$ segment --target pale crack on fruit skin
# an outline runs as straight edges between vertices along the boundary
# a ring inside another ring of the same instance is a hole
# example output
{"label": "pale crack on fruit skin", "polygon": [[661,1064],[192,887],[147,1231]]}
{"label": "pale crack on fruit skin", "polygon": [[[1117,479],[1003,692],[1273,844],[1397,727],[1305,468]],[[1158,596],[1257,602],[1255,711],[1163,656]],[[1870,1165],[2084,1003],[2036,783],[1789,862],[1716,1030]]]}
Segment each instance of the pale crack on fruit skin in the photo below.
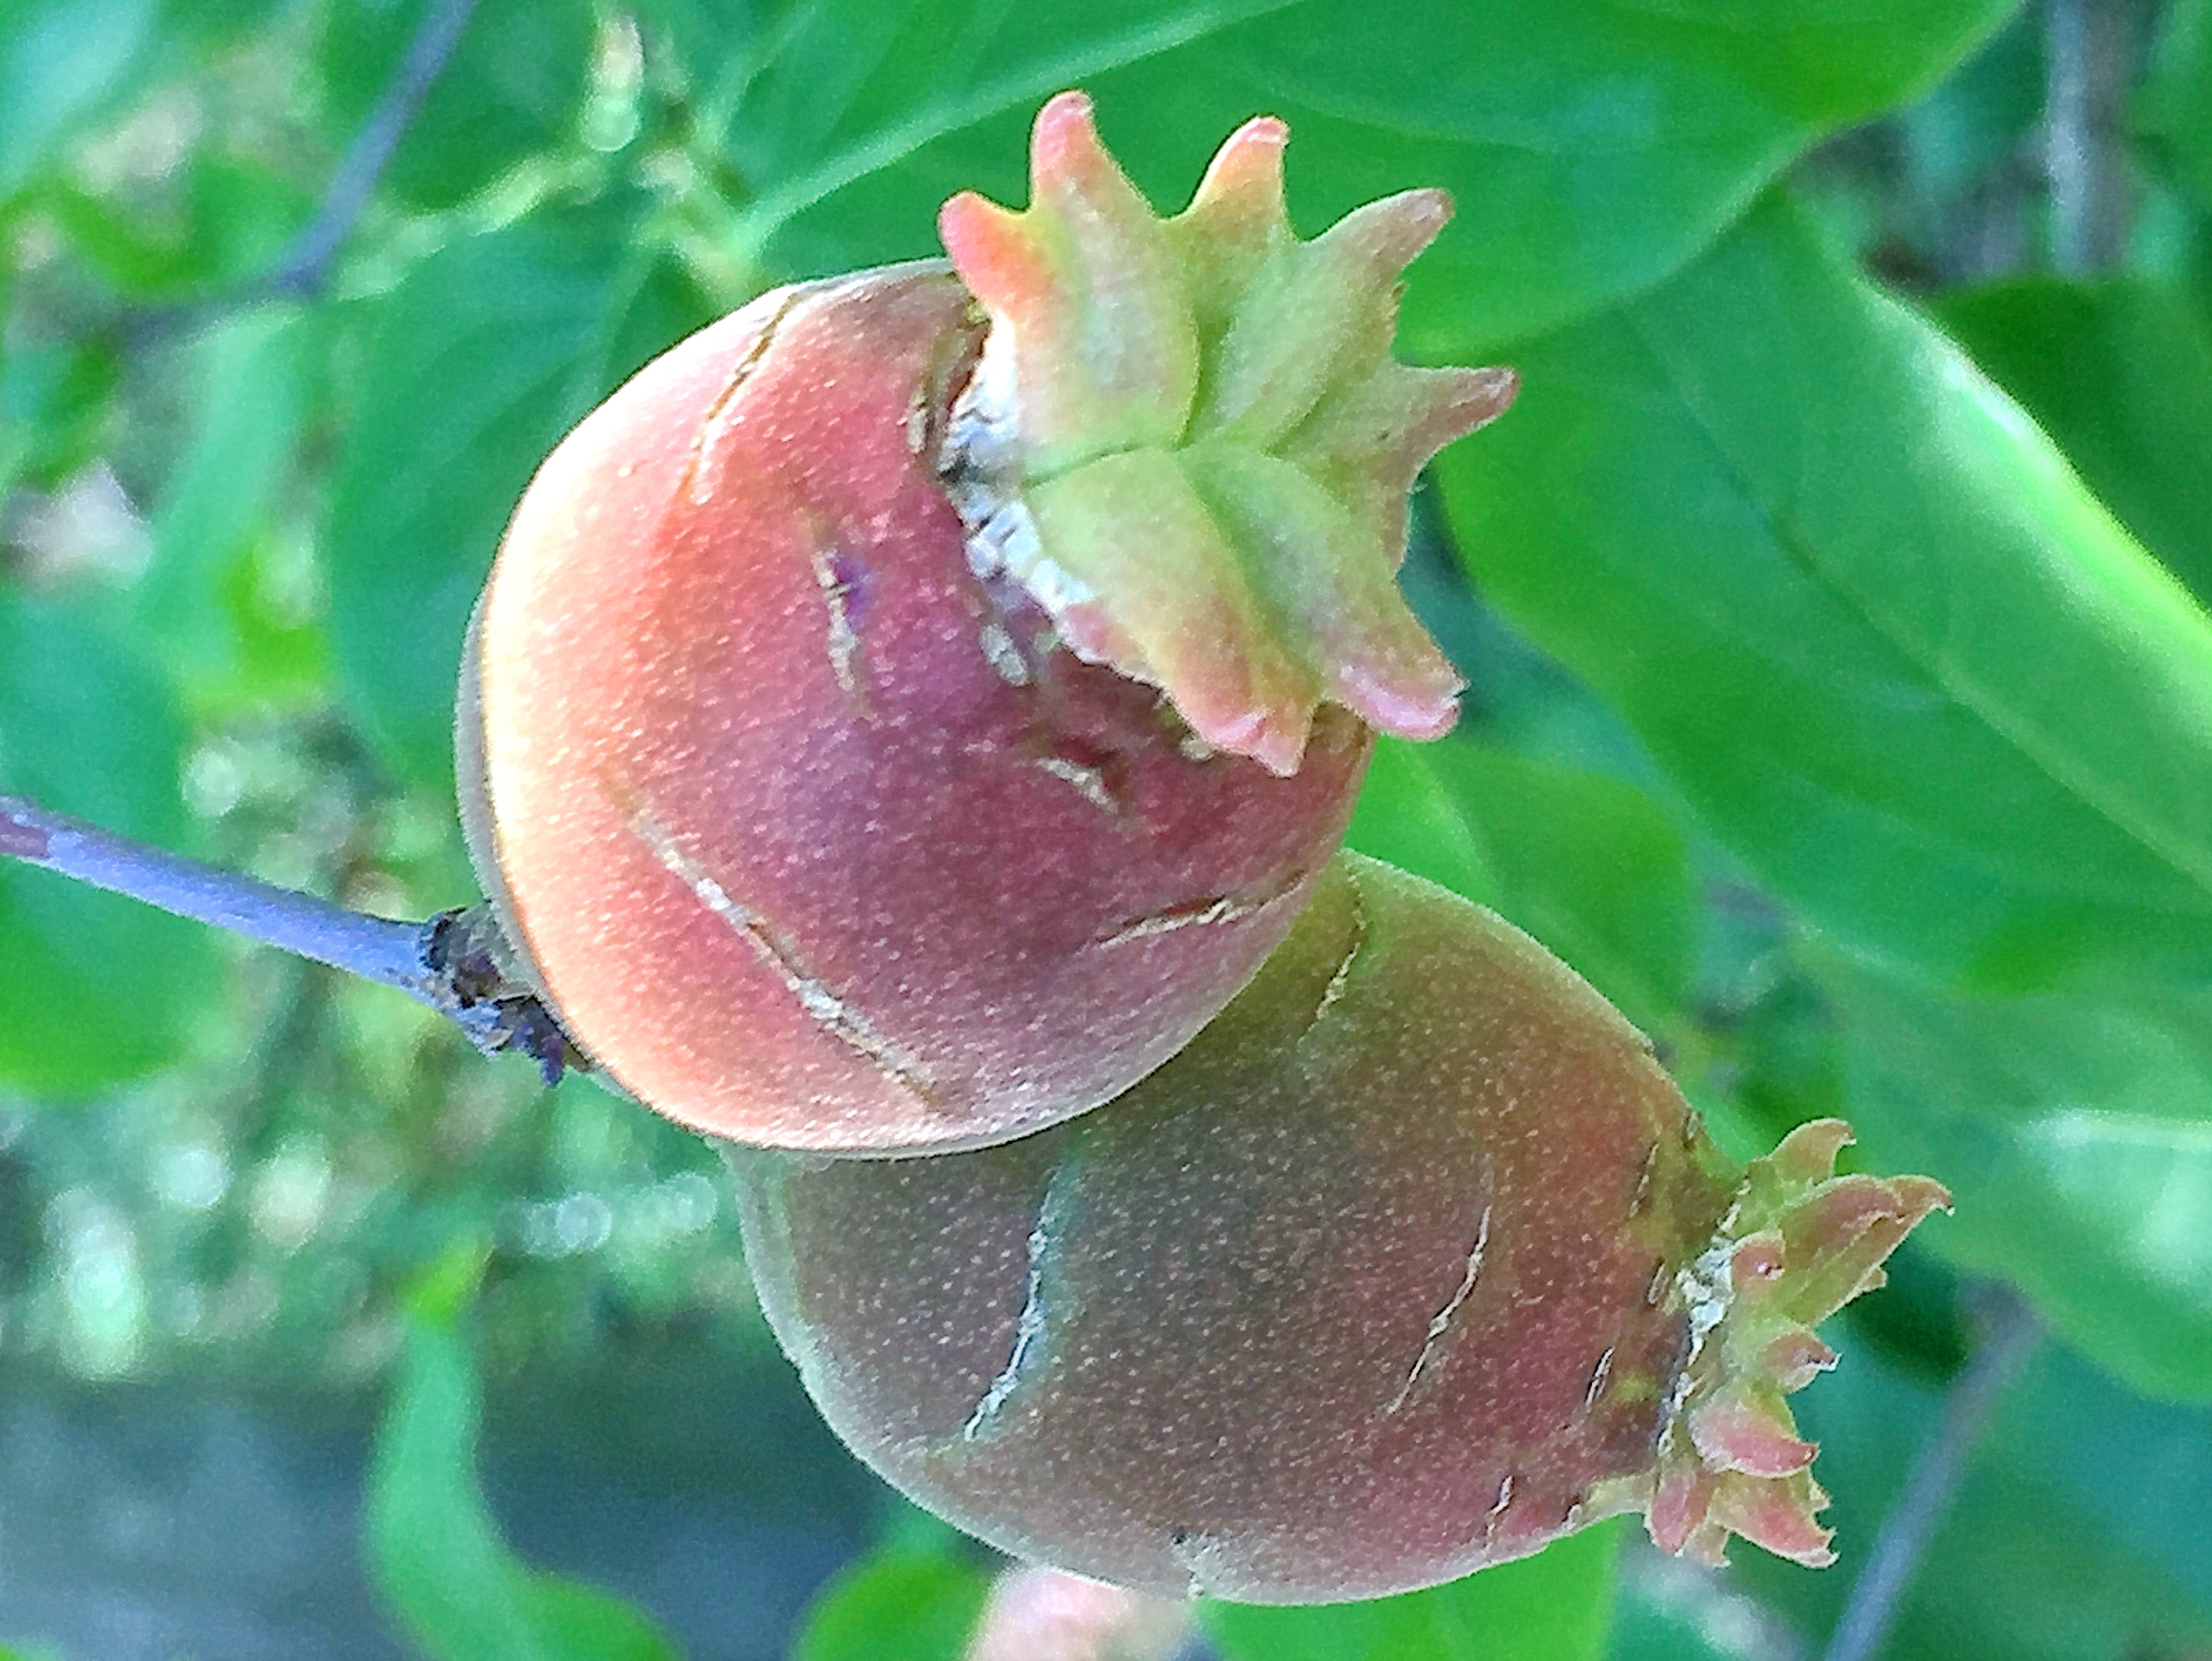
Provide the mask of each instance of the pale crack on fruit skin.
{"label": "pale crack on fruit skin", "polygon": [[1073,1183],[1072,1154],[1063,1153],[1040,1200],[1036,1215],[1026,1243],[1027,1263],[1024,1304],[1018,1316],[1007,1360],[980,1399],[960,1432],[963,1441],[975,1442],[988,1437],[998,1415],[1036,1360],[1049,1325],[1043,1284],[1050,1256],[1060,1237],[1067,1189]]}
{"label": "pale crack on fruit skin", "polygon": [[1046,773],[1070,785],[1089,803],[1109,815],[1119,817],[1122,808],[1109,788],[1102,770],[1057,756],[1037,757],[1034,764]]}
{"label": "pale crack on fruit skin", "polygon": [[1356,881],[1349,885],[1352,920],[1352,934],[1344,954],[1329,979],[1298,1040],[1302,1044],[1342,997],[1349,983],[1354,964],[1368,943],[1369,920],[1360,890]]}
{"label": "pale crack on fruit skin", "polygon": [[773,313],[764,321],[753,341],[732,367],[725,383],[696,429],[679,484],[681,496],[696,507],[712,502],[717,480],[714,452],[743,387],[771,348],[782,323],[805,296],[796,286],[785,293]]}
{"label": "pale crack on fruit skin", "polygon": [[826,1033],[864,1059],[886,1078],[933,1110],[937,1107],[933,1084],[919,1064],[876,1029],[872,1021],[816,976],[782,932],[731,895],[680,843],[641,802],[629,808],[627,821],[662,865],[684,882],[701,904],[744,937],[763,961],[777,975],[804,1011]]}
{"label": "pale crack on fruit skin", "polygon": [[948,450],[948,434],[957,399],[976,373],[989,322],[987,312],[970,298],[961,326],[939,336],[927,370],[915,381],[902,427],[908,453],[934,473],[939,473]]}
{"label": "pale crack on fruit skin", "polygon": [[1617,1347],[1609,1345],[1599,1356],[1592,1372],[1581,1406],[1581,1412],[1586,1415],[1594,1409],[1608,1380]]}
{"label": "pale crack on fruit skin", "polygon": [[1486,1546],[1494,1537],[1498,1528],[1504,1519],[1512,1503],[1516,1483],[1514,1475],[1510,1472],[1501,1480],[1495,1500],[1486,1514],[1484,1524],[1484,1539]]}
{"label": "pale crack on fruit skin", "polygon": [[1661,1153],[1660,1145],[1655,1141],[1644,1162],[1630,1205],[1628,1215],[1632,1218],[1640,1218],[1649,1211],[1653,1196]]}
{"label": "pale crack on fruit skin", "polygon": [[839,686],[864,721],[873,721],[874,715],[857,624],[855,598],[860,587],[859,575],[840,567],[851,557],[834,544],[817,539],[809,548],[810,562],[826,611],[826,654]]}
{"label": "pale crack on fruit skin", "polygon": [[1109,948],[1190,928],[1239,922],[1256,915],[1301,891],[1308,885],[1310,873],[1301,871],[1264,888],[1204,897],[1117,923],[1103,931],[1089,943],[1095,947]]}
{"label": "pale crack on fruit skin", "polygon": [[1487,1251],[1492,1218],[1492,1207],[1486,1202],[1478,1222],[1475,1239],[1459,1287],[1428,1323],[1420,1350],[1395,1398],[1382,1409],[1385,1417],[1396,1415],[1407,1404],[1425,1373],[1432,1367],[1448,1340],[1454,1319],[1476,1288]]}

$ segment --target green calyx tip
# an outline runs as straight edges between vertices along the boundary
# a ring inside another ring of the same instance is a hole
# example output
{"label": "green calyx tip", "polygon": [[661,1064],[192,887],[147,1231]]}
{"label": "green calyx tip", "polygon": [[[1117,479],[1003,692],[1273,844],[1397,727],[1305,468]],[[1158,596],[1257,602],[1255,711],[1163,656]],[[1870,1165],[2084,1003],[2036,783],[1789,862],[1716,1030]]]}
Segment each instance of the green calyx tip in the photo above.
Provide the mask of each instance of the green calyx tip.
{"label": "green calyx tip", "polygon": [[1800,1439],[1784,1397],[1837,1361],[1813,1329],[1847,1302],[1883,1283],[1882,1262],[1931,1210],[1951,1208],[1948,1192],[1926,1177],[1832,1174],[1835,1158],[1851,1136],[1844,1123],[1829,1118],[1800,1125],[1770,1154],[1752,1163],[1711,1247],[1678,1275],[1677,1291],[1689,1317],[1692,1350],[1662,1421],[1656,1469],[1619,1500],[1645,1512],[1650,1536],[1662,1549],[1717,1564],[1731,1534],[1811,1567],[1832,1562],[1832,1532],[1816,1522],[1827,1498],[1810,1474],[1816,1445]]}
{"label": "green calyx tip", "polygon": [[981,362],[954,417],[945,459],[979,569],[1011,575],[1051,614],[1060,639],[1079,654],[1161,687],[1200,740],[1295,772],[1316,705],[1334,701],[1388,733],[1430,739],[1450,727],[1462,682],[1398,593],[1410,486],[1435,450],[1503,411],[1517,386],[1504,368],[1413,368],[1390,358],[1401,272],[1449,217],[1442,191],[1413,191],[1367,204],[1310,242],[1291,231],[1282,198],[1283,122],[1259,117],[1226,140],[1186,211],[1158,217],[1100,144],[1086,97],[1071,91],[1047,102],[1033,129],[1031,206],[1018,214],[965,192],[943,207],[939,229],[957,270],[991,318]]}

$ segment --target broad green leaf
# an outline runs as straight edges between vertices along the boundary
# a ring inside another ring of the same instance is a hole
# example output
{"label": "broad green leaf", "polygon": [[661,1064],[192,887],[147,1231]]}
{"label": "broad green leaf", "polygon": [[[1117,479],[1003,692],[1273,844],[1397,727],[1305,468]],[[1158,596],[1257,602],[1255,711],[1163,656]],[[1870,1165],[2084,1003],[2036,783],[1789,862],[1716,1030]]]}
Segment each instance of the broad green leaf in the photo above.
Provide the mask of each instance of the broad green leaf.
{"label": "broad green leaf", "polygon": [[1205,1603],[1200,1619],[1226,1661],[1595,1661],[1602,1654],[1613,1595],[1613,1560],[1624,1525],[1615,1521],[1557,1542],[1533,1557],[1487,1568],[1462,1580],[1419,1592],[1362,1603],[1300,1608]]}
{"label": "broad green leaf", "polygon": [[1413,353],[1485,353],[1656,280],[1692,254],[1815,137],[1926,87],[2012,9],[2012,0],[1863,0],[1845,9],[1810,1],[1698,0],[1662,6],[1565,9],[1539,0],[1382,10],[1361,0],[1106,0],[1017,6],[824,0],[756,31],[732,31],[732,61],[712,76],[740,89],[718,113],[733,163],[756,194],[740,215],[740,241],[769,271],[819,273],[934,252],[937,204],[963,186],[1023,201],[1026,125],[1045,96],[1077,84],[1096,95],[1104,137],[1157,203],[1181,204],[1212,149],[1237,123],[1264,109],[1291,121],[1293,216],[1312,228],[1364,201],[1417,184],[1452,189],[1461,216],[1413,274],[1405,324]]}
{"label": "broad green leaf", "polygon": [[1386,737],[1380,738],[1345,839],[1349,847],[1443,885],[1479,904],[1496,907],[1499,902],[1498,883],[1485,850],[1478,820],[1446,782],[1428,747]]}
{"label": "broad green leaf", "polygon": [[1467,560],[1486,594],[1618,709],[1711,830],[1772,890],[1838,939],[1938,979],[1990,988],[2046,985],[2114,958],[2200,962],[2212,929],[2212,629],[2191,599],[2110,519],[2039,432],[1938,332],[1844,268],[1788,204],[1776,201],[1664,288],[1523,352],[1524,394],[1506,420],[1441,458],[1441,475]]}
{"label": "broad green leaf", "polygon": [[2203,600],[2212,599],[2212,319],[2185,294],[2141,281],[2082,283],[2030,277],[1944,295],[1936,302],[1938,317],[1978,362],[2057,441],[2088,484],[2132,532]]}
{"label": "broad green leaf", "polygon": [[1926,1244],[1961,1265],[2014,1280],[2073,1343],[2147,1392],[2179,1398],[2212,1401],[2212,1000],[2202,992],[2144,994],[2129,1003],[2054,995],[2002,1000],[1933,997],[1829,959],[1820,971],[1844,1011],[1850,1054],[1847,1108],[1871,1169],[1923,1171],[1953,1187],[1958,1211],[1920,1231]]}
{"label": "broad green leaf", "polygon": [[370,1472],[366,1528],[369,1566],[384,1599],[426,1654],[441,1661],[678,1661],[678,1650],[647,1616],[617,1598],[580,1583],[531,1569],[512,1555],[489,1512],[475,1474],[482,1401],[472,1360],[458,1328],[467,1287],[456,1289],[451,1262],[413,1301],[398,1372]]}
{"label": "broad green leaf", "polygon": [[[594,9],[586,5],[519,0],[477,0],[449,58],[408,125],[380,186],[423,207],[447,208],[496,179],[528,155],[559,142],[574,119],[589,69]],[[324,32],[316,53],[328,93],[332,147],[348,143],[394,76],[428,15],[447,9],[443,0],[346,0],[323,9]]]}
{"label": "broad green leaf", "polygon": [[2194,1603],[2201,1622],[2212,1623],[2212,1409],[2146,1400],[2065,1348],[2054,1347],[2012,1391],[1991,1451],[1994,1461],[2024,1474],[2040,1473],[2066,1494],[2071,1505],[2141,1561],[2160,1567]]}
{"label": "broad green leaf", "polygon": [[132,595],[138,634],[150,655],[167,664],[187,698],[202,708],[250,706],[312,686],[319,678],[321,639],[313,626],[273,620],[256,589],[258,543],[266,534],[300,442],[314,334],[313,319],[290,306],[268,306],[240,311],[220,321],[192,346],[191,379],[197,390],[191,442],[167,480],[153,519],[154,555]]}
{"label": "broad green leaf", "polygon": [[[331,630],[341,688],[356,717],[402,776],[450,796],[452,706],[465,623],[508,515],[540,459],[616,378],[693,319],[667,314],[647,262],[624,251],[631,226],[617,204],[586,215],[538,216],[455,242],[421,262],[394,291],[375,301],[361,346],[361,380],[335,476],[327,526]],[[652,326],[641,341],[635,328],[640,309],[650,309]]]}
{"label": "broad green leaf", "polygon": [[[0,1079],[8,1088],[35,1095],[78,1095],[141,1074],[172,1059],[221,985],[210,932],[137,903],[10,861],[0,861]],[[44,806],[173,849],[188,840],[179,786],[183,733],[163,687],[88,615],[0,590],[0,791],[26,795]]]}
{"label": "broad green leaf", "polygon": [[58,160],[67,145],[94,122],[114,113],[142,84],[157,54],[155,0],[21,0],[0,9],[0,201],[13,195]]}
{"label": "broad green leaf", "polygon": [[1642,1025],[1656,1025],[1678,1013],[1686,999],[1692,964],[1694,910],[1683,837],[1666,812],[1637,786],[1457,738],[1418,745],[1385,739],[1380,745],[1347,839],[1358,850],[1400,865],[1495,909],[1545,943]]}
{"label": "broad green leaf", "polygon": [[[2129,1396],[2062,1350],[2039,1355],[2007,1390],[1904,1595],[1885,1661],[1953,1661],[1962,1656],[2007,1657],[2008,1661],[2109,1661],[2122,1655],[2186,1655],[2212,1635],[2212,1606],[2204,1602],[2204,1561],[2181,1555],[2202,1542],[2203,1462],[2187,1444],[2209,1429],[2204,1413],[2157,1407]],[[1941,1394],[1888,1369],[1876,1355],[1848,1349],[1838,1369],[1794,1399],[1805,1433],[1822,1444],[1815,1470],[1835,1500],[1825,1520],[1838,1529],[1838,1566],[1819,1575],[1740,1548],[1731,1579],[1796,1621],[1814,1651],[1838,1614],[1920,1444],[1937,1428]],[[2170,1480],[2130,1487],[2160,1445],[2182,1457]],[[2155,1542],[2167,1527],[2176,1530],[2170,1548]]]}
{"label": "broad green leaf", "polygon": [[2175,0],[2166,10],[2154,54],[2151,72],[2138,97],[2137,122],[2165,156],[2172,175],[2192,193],[2200,208],[2212,213],[2212,0]]}
{"label": "broad green leaf", "polygon": [[990,1575],[981,1565],[945,1550],[893,1543],[884,1547],[841,1573],[810,1607],[793,1649],[795,1661],[961,1661],[989,1593]]}
{"label": "broad green leaf", "polygon": [[1553,950],[1639,1025],[1655,1025],[1679,1013],[1687,999],[1693,960],[1695,910],[1684,837],[1670,816],[1646,792],[1621,780],[1486,746],[1448,742],[1433,747],[1432,764],[1480,828],[1484,847],[1499,879],[1499,910]]}

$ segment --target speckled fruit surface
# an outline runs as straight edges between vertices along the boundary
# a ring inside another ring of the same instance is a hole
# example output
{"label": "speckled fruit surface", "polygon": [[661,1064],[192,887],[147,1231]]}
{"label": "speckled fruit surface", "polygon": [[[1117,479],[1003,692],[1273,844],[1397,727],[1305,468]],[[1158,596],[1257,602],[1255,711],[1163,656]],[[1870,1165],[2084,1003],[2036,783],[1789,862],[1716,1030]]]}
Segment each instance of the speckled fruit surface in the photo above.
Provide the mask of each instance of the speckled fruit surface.
{"label": "speckled fruit surface", "polygon": [[[1016,1555],[1137,1589],[1261,1602],[1336,1601],[1417,1588],[1524,1554],[1604,1513],[1647,1510],[1668,1548],[1712,1556],[1732,1531],[1810,1562],[1826,1556],[1807,1445],[1790,1439],[1779,1397],[1832,1359],[1802,1326],[1880,1277],[1875,1265],[1942,1191],[1826,1174],[1838,1142],[1814,1126],[1743,1174],[1718,1153],[1641,1037],[1571,971],[1498,917],[1401,873],[1347,854],[1334,863],[1284,947],[1200,1038],[1124,1098],[1065,1126],[985,1152],[875,1164],[732,1151],[749,1256],[769,1319],[829,1421],[863,1457],[922,1504]],[[1783,1293],[1730,1291],[1727,1265],[1754,1247]],[[1735,1240],[1735,1223],[1764,1228],[1767,1196],[1819,1226]]]}
{"label": "speckled fruit surface", "polygon": [[1042,615],[978,578],[932,460],[946,406],[973,361],[980,327],[965,290],[946,270],[919,265],[777,292],[677,346],[590,416],[546,463],[515,516],[474,624],[459,747],[478,869],[566,1027],[593,1061],[640,1099],[701,1129],[769,1145],[884,1152],[988,1143],[1106,1099],[1175,1052],[1242,985],[1282,934],[1340,836],[1371,740],[1343,710],[1324,710],[1300,770],[1289,776],[1194,744],[1155,689],[1045,646]]}
{"label": "speckled fruit surface", "polygon": [[1185,212],[1159,218],[1103,148],[1087,97],[1069,91],[1046,101],[1032,132],[1030,206],[1018,213],[963,192],[940,216],[951,265],[901,266],[777,290],[676,347],[617,392],[553,453],[518,508],[472,624],[459,700],[459,766],[472,856],[520,970],[586,1056],[647,1104],[697,1128],[756,1144],[888,1155],[991,1144],[1105,1102],[1176,1052],[1247,981],[1289,925],[1340,838],[1376,729],[1431,738],[1452,724],[1460,679],[1397,592],[1408,490],[1430,454],[1505,409],[1517,385],[1510,370],[1414,368],[1392,359],[1400,273],[1449,218],[1443,192],[1418,189],[1366,204],[1309,242],[1292,231],[1283,194],[1284,123],[1256,117],[1229,137]]}

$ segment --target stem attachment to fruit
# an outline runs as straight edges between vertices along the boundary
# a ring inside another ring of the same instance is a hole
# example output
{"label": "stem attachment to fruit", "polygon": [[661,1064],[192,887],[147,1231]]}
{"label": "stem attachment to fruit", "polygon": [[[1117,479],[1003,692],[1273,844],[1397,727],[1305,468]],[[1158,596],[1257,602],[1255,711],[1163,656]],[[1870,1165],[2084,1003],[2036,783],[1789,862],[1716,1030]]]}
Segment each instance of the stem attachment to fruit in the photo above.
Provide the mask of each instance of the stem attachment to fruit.
{"label": "stem attachment to fruit", "polygon": [[1662,1422],[1656,1469],[1600,1497],[1608,1509],[1643,1509],[1651,1536],[1661,1549],[1717,1565],[1731,1534],[1811,1567],[1832,1563],[1832,1532],[1816,1521],[1827,1500],[1809,1470],[1818,1448],[1800,1437],[1784,1398],[1837,1360],[1813,1329],[1849,1301],[1884,1283],[1883,1262],[1929,1211],[1951,1208],[1948,1192],[1928,1177],[1832,1174],[1838,1153],[1853,1139],[1843,1121],[1825,1118],[1799,1126],[1770,1154],[1752,1162],[1711,1245],[1679,1273],[1675,1290],[1690,1322],[1691,1351]]}
{"label": "stem attachment to fruit", "polygon": [[1444,227],[1451,204],[1441,190],[1413,190],[1363,206],[1310,242],[1292,232],[1283,200],[1284,123],[1259,117],[1226,140],[1185,213],[1160,220],[1099,143],[1087,98],[1071,91],[1048,101],[1033,129],[1030,208],[1017,213],[963,192],[941,210],[940,233],[956,268],[991,319],[981,362],[954,412],[942,465],[980,573],[1012,577],[1051,614],[1061,640],[1079,655],[1162,688],[1200,740],[1287,774],[1297,770],[1316,704],[1331,700],[1393,734],[1433,739],[1454,722],[1460,679],[1395,587],[1407,537],[1407,496],[1419,469],[1437,449],[1504,411],[1517,386],[1510,369],[1412,368],[1390,359],[1401,271]]}
{"label": "stem attachment to fruit", "polygon": [[419,923],[380,918],[152,846],[46,810],[18,797],[0,796],[0,854],[398,989],[450,1020],[484,1054],[519,1051],[534,1060],[549,1085],[582,1059],[544,1006],[509,970],[510,950],[485,907],[447,912]]}

